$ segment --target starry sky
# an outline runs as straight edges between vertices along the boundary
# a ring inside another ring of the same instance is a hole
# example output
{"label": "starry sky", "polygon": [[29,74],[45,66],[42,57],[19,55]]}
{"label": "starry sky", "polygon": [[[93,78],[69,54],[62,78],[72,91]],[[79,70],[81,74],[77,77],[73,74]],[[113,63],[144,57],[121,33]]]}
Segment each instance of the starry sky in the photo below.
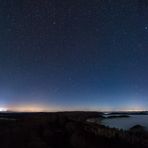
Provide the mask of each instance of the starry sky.
{"label": "starry sky", "polygon": [[1,0],[0,3],[0,109],[23,111],[35,111],[44,110],[46,111],[71,110],[148,110],[148,20],[148,4],[147,0],[33,0]]}

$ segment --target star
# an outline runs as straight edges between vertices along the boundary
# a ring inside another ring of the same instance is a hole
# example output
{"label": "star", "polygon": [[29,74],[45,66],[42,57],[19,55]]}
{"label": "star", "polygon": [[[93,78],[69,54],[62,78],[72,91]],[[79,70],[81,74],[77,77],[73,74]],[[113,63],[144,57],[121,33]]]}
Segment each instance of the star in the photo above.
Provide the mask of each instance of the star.
{"label": "star", "polygon": [[72,80],[71,76],[69,76],[68,79],[70,82]]}

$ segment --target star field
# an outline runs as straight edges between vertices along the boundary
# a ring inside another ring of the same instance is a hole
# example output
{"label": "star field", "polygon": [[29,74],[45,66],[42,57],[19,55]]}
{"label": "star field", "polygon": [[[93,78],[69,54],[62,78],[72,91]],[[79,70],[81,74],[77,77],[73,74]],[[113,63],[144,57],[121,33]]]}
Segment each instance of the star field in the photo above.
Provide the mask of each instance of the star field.
{"label": "star field", "polygon": [[0,2],[0,89],[0,106],[17,110],[17,106],[26,106],[38,105],[47,110],[70,110],[123,110],[136,109],[147,110],[148,100],[148,95],[147,91],[148,85],[148,81],[147,77],[148,73],[148,49],[148,4],[146,0],[120,0],[116,1],[112,0],[62,0],[37,0],[33,1],[27,0],[6,0]]}

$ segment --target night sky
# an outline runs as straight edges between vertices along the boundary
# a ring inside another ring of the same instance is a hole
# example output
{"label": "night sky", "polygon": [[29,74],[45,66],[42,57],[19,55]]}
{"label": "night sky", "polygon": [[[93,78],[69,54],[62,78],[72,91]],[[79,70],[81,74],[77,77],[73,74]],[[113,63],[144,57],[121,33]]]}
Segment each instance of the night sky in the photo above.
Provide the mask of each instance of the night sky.
{"label": "night sky", "polygon": [[85,110],[148,110],[148,4],[147,0],[1,0],[0,3],[0,110],[33,111]]}

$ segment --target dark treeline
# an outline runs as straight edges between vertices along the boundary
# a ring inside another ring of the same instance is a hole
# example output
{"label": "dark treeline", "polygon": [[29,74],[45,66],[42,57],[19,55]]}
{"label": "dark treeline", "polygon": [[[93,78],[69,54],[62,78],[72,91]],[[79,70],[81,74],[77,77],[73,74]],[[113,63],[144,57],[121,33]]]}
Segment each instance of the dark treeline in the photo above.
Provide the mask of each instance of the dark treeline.
{"label": "dark treeline", "polygon": [[95,118],[102,117],[101,113],[93,112],[60,112],[58,113],[34,113],[12,114],[14,113],[8,114],[1,114],[0,127],[0,147],[3,148],[62,148],[60,147],[69,148],[100,148],[98,147],[105,148],[126,148],[124,147],[144,148],[148,147],[148,133],[139,126],[134,126],[131,130],[127,131],[119,130],[113,128],[109,128],[95,123],[90,123],[85,120],[91,118]]}

